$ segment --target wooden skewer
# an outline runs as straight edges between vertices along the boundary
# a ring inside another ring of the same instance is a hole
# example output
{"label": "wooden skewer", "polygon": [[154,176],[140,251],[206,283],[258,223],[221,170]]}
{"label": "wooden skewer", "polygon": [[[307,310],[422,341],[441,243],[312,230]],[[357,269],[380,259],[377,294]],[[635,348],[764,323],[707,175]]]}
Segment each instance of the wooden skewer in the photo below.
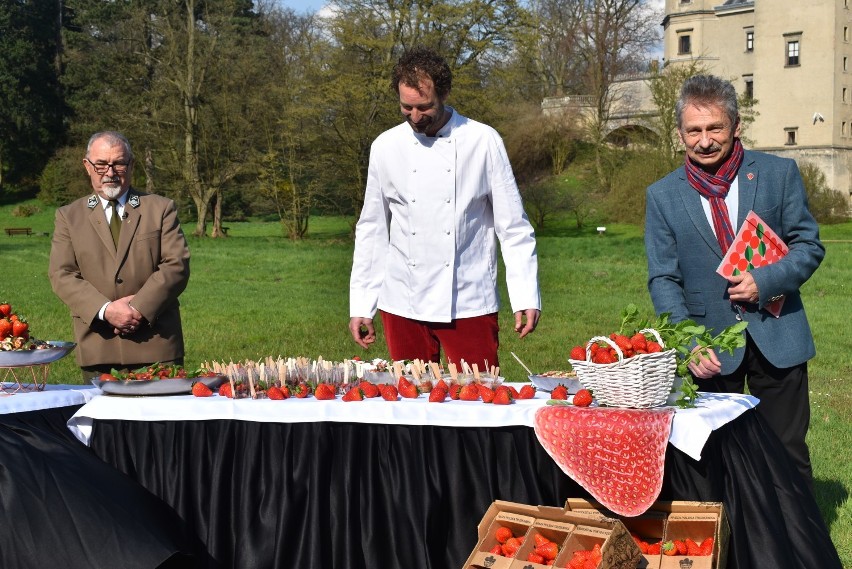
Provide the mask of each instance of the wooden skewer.
{"label": "wooden skewer", "polygon": [[458,371],[455,363],[449,362],[448,365],[448,370],[450,374],[452,382],[457,383],[458,383]]}
{"label": "wooden skewer", "polygon": [[512,356],[516,359],[521,366],[527,371],[528,375],[535,375],[520,359],[514,352],[510,352]]}
{"label": "wooden skewer", "polygon": [[440,368],[438,364],[430,361],[428,365],[429,365],[430,368],[435,381],[438,381],[442,377]]}
{"label": "wooden skewer", "polygon": [[479,371],[478,366],[476,363],[472,363],[472,368],[474,379],[476,383],[481,383],[481,379]]}

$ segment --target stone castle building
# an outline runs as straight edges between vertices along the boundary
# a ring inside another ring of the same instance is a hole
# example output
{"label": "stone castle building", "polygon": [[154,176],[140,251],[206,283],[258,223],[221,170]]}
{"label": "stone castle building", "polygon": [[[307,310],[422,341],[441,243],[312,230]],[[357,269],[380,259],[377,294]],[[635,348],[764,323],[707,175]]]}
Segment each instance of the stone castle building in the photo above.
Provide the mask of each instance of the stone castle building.
{"label": "stone castle building", "polygon": [[666,0],[664,22],[664,63],[668,65],[697,60],[711,73],[732,80],[739,93],[747,93],[757,101],[755,108],[758,114],[746,133],[755,149],[815,164],[825,173],[830,187],[848,197],[852,196],[852,15],[851,0]]}

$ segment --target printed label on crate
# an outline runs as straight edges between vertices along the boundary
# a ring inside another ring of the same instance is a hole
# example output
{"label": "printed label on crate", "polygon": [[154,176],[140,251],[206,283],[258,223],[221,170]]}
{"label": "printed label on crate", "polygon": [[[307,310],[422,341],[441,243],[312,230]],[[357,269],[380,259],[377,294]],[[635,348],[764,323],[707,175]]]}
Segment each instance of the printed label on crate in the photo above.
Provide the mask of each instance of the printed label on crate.
{"label": "printed label on crate", "polygon": [[500,512],[494,519],[499,522],[503,522],[514,523],[527,526],[532,525],[536,518],[508,512]]}
{"label": "printed label on crate", "polygon": [[552,520],[536,519],[534,527],[537,528],[549,529],[565,533],[569,533],[575,529],[575,525],[569,523],[554,521]]}
{"label": "printed label on crate", "polygon": [[612,533],[610,529],[599,528],[587,526],[577,526],[575,533],[578,534],[600,537],[606,539]]}

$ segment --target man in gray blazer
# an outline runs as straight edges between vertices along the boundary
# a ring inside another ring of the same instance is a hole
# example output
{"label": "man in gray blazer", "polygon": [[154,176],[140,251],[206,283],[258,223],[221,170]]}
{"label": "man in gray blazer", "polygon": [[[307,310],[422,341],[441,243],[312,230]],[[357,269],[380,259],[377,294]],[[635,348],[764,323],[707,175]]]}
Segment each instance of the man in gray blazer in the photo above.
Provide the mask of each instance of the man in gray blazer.
{"label": "man in gray blazer", "polygon": [[187,285],[189,277],[189,249],[178,220],[174,201],[161,196],[141,193],[130,187],[134,157],[127,139],[118,132],[104,131],[91,136],[83,162],[95,192],[57,210],[49,266],[49,275],[54,292],[70,308],[77,345],[76,357],[85,377],[92,377],[115,368],[121,370],[134,369],[154,363],[183,364],[184,348],[178,298]]}
{"label": "man in gray blazer", "polygon": [[[753,151],[744,151],[739,139],[740,123],[735,89],[729,82],[707,75],[691,77],[684,84],[676,107],[678,134],[686,149],[685,165],[647,188],[645,240],[649,274],[648,287],[657,313],[670,313],[673,321],[691,319],[718,332],[740,320],[747,321],[746,346],[729,355],[710,352],[689,367],[702,391],[742,393],[747,381],[750,393],[760,399],[757,410],[784,443],[808,483],[812,484],[809,454],[805,439],[810,419],[807,362],[816,352],[799,290],[818,267],[824,255],[815,220],[808,209],[802,180],[795,161]],[[789,247],[789,253],[780,261],[725,279],[715,272],[750,209],[760,216]],[[778,318],[766,310],[767,304],[783,297],[784,303]]]}

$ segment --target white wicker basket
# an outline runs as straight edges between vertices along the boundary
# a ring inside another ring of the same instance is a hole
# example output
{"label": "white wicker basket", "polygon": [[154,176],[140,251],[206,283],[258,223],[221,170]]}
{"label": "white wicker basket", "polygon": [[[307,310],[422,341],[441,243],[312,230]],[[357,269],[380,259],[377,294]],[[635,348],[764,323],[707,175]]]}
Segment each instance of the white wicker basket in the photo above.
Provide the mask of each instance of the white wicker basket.
{"label": "white wicker basket", "polygon": [[[613,407],[634,408],[648,408],[665,406],[673,385],[676,373],[676,351],[672,349],[654,353],[641,354],[625,359],[622,351],[613,341],[606,337],[594,337],[586,344],[586,360],[569,360],[583,386],[593,392],[594,397],[600,404]],[[599,341],[603,341],[615,348],[620,361],[609,364],[597,364],[591,362],[591,345]],[[653,329],[643,329],[641,333],[652,333],[663,348],[665,346],[658,332]]]}

